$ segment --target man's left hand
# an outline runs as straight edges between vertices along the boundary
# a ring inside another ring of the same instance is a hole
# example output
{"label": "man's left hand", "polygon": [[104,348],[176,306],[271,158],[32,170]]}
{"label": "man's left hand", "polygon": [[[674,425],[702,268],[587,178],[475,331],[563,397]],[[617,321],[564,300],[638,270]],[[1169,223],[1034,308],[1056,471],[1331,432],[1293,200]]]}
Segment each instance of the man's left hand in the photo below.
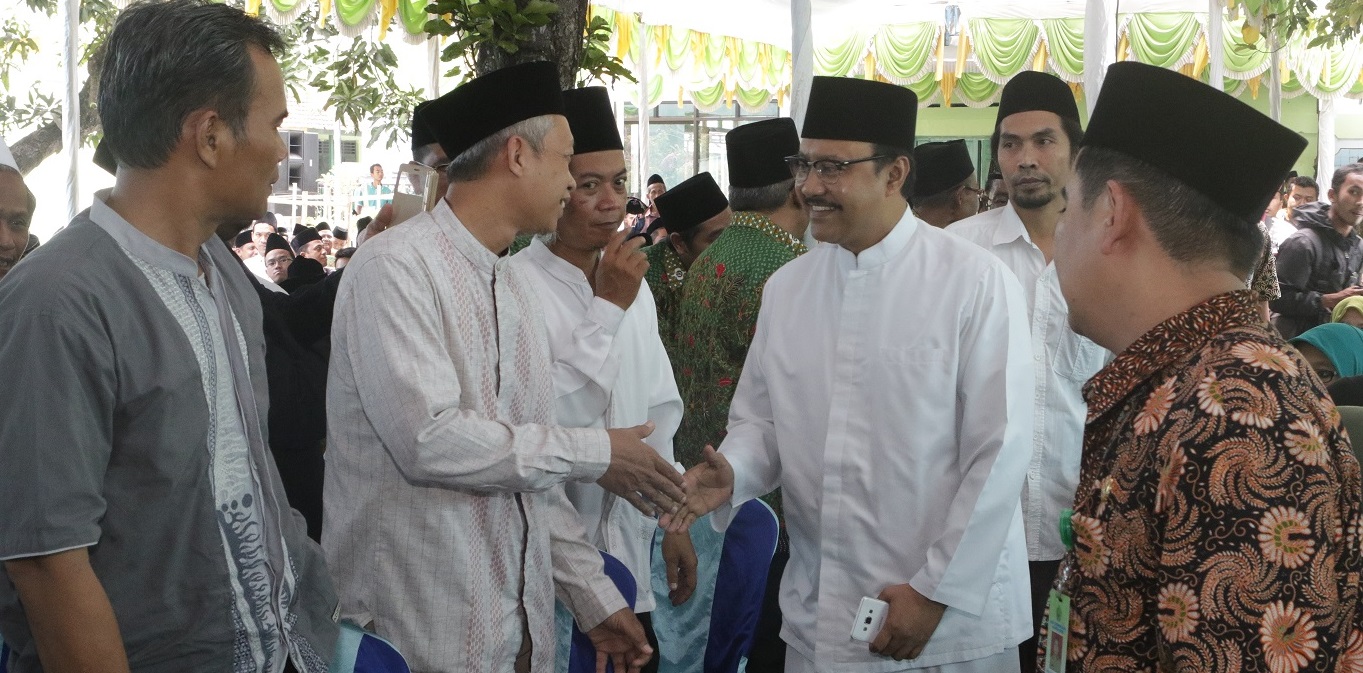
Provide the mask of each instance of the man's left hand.
{"label": "man's left hand", "polygon": [[622,609],[586,633],[597,651],[597,673],[605,673],[607,660],[614,662],[615,673],[636,673],[653,657],[653,650],[648,642],[642,626],[635,615],[629,609]]}
{"label": "man's left hand", "polygon": [[884,625],[870,645],[871,652],[899,660],[913,660],[919,656],[934,632],[944,613],[946,606],[928,599],[906,584],[889,586],[877,597],[890,605]]}

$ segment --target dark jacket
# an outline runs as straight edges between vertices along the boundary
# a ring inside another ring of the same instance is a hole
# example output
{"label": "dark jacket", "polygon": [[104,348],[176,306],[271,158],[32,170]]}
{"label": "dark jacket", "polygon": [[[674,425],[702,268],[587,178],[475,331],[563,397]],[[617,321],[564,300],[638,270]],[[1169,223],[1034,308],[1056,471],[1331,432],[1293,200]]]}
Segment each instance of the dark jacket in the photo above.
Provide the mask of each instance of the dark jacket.
{"label": "dark jacket", "polygon": [[266,288],[243,266],[245,272],[261,301],[266,367],[271,403],[268,414],[269,443],[289,504],[304,516],[310,538],[320,539],[322,524],[322,500],[324,473],[323,449],[326,436],[326,414],[325,397],[330,347],[330,330],[336,293],[343,273],[339,271],[314,284],[298,288],[294,294],[279,293]]}
{"label": "dark jacket", "polygon": [[1318,202],[1296,207],[1292,222],[1300,229],[1281,244],[1276,262],[1282,296],[1269,305],[1276,314],[1274,323],[1284,338],[1290,339],[1315,326],[1330,321],[1330,312],[1322,305],[1322,297],[1358,283],[1360,270],[1363,266],[1363,241],[1355,230],[1347,236],[1341,236],[1330,223],[1328,203]]}

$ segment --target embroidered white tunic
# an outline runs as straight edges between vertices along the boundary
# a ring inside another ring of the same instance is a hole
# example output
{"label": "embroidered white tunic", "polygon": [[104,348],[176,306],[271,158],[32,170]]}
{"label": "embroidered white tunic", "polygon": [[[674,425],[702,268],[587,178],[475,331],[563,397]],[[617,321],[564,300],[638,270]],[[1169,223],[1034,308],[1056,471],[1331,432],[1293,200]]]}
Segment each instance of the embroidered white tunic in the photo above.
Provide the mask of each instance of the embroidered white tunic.
{"label": "embroidered white tunic", "polygon": [[328,395],[328,437],[323,545],[341,598],[342,617],[374,626],[406,655],[414,671],[502,672],[511,670],[527,627],[534,647],[532,671],[546,673],[554,668],[554,591],[588,630],[627,604],[602,571],[602,563],[565,495],[563,481],[599,479],[609,464],[609,440],[604,430],[556,428],[550,358],[542,312],[529,281],[480,244],[443,201],[435,208],[367,242],[349,264],[337,296]]}
{"label": "embroidered white tunic", "polygon": [[[882,241],[858,255],[826,243],[778,270],[767,283],[755,335],[731,409],[728,434],[720,449],[733,466],[736,484],[732,501],[715,513],[716,526],[725,526],[736,505],[781,487],[792,555],[781,583],[782,638],[820,671],[882,673],[982,659],[1014,646],[1031,634],[1029,583],[1019,497],[1030,453],[1033,370],[1022,291],[1012,273],[998,260],[966,241],[920,222],[908,211]],[[869,653],[867,644],[848,638],[860,599],[904,582],[948,608],[919,659],[901,662]]]}
{"label": "embroidered white tunic", "polygon": [[[645,441],[665,459],[673,463],[673,438],[681,421],[683,406],[668,357],[658,332],[658,317],[651,292],[643,286],[628,311],[597,297],[582,270],[556,255],[538,238],[510,262],[537,283],[548,329],[557,409],[557,422],[565,427],[602,428],[633,427],[652,420],[657,427]],[[638,585],[635,612],[650,612],[656,607],[650,582],[652,542],[658,525],[628,503],[592,482],[567,483],[566,492],[579,514],[590,541],[620,560],[631,571]]]}

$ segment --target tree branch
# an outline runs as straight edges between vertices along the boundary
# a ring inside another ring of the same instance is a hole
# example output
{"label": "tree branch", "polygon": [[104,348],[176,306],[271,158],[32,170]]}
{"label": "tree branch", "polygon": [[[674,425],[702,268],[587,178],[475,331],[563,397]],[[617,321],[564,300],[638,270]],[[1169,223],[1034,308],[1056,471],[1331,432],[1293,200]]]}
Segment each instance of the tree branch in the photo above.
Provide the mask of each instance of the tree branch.
{"label": "tree branch", "polygon": [[[12,151],[21,173],[26,175],[45,160],[63,149],[62,118],[60,112],[54,121],[43,125],[10,145]],[[105,48],[102,44],[91,53],[86,67],[88,76],[79,94],[79,106],[81,119],[80,130],[82,139],[101,129],[97,105],[99,82],[105,59]]]}

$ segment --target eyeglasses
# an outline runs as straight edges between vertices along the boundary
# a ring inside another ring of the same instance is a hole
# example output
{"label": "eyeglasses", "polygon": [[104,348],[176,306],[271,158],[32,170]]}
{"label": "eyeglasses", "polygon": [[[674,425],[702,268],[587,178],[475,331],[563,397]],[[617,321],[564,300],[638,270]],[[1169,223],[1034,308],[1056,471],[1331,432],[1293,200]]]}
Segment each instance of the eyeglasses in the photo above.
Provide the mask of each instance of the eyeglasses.
{"label": "eyeglasses", "polygon": [[826,159],[810,161],[798,156],[789,156],[784,159],[792,175],[797,183],[803,183],[808,177],[812,169],[823,183],[831,185],[836,183],[847,167],[860,163],[888,158],[888,155],[876,155],[858,159],[841,161]]}

